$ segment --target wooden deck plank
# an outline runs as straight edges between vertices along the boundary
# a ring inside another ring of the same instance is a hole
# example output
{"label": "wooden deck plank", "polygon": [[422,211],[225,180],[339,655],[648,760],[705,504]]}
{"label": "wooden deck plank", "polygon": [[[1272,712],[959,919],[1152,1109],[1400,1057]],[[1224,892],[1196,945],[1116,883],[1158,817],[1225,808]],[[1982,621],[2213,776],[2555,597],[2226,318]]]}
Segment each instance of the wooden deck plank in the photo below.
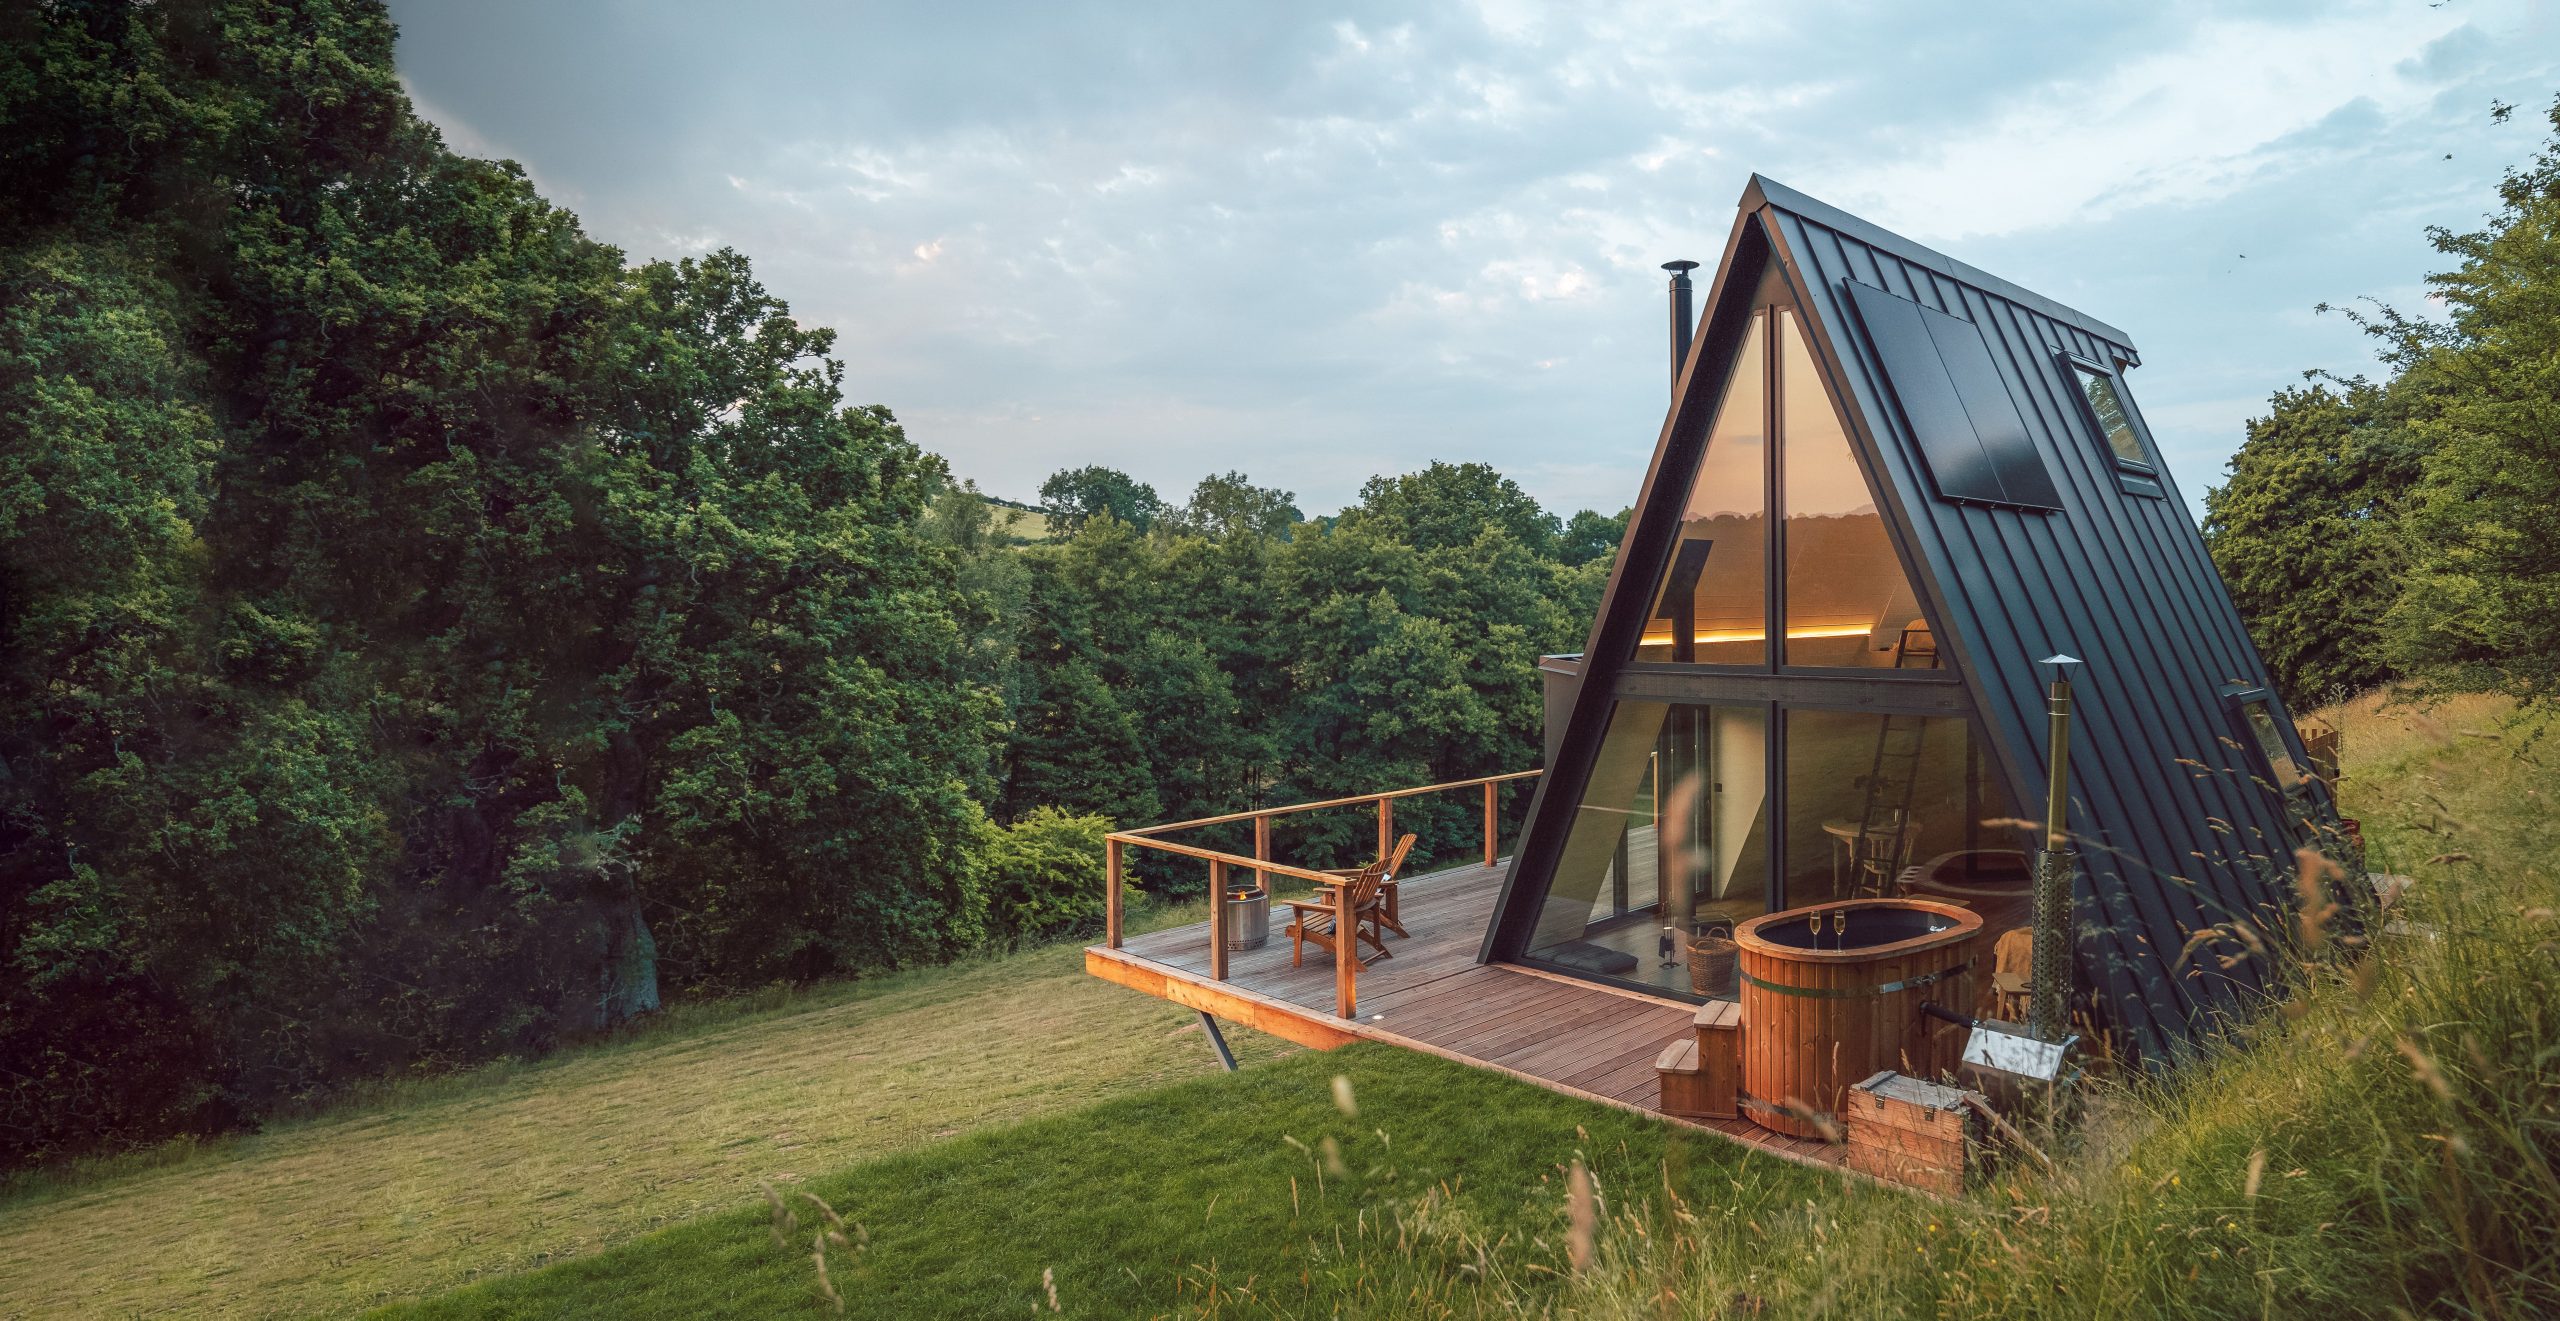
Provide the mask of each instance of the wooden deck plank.
{"label": "wooden deck plank", "polygon": [[1624,1003],[1605,997],[1571,997],[1569,992],[1563,1002],[1547,1013],[1521,1017],[1492,1030],[1470,1035],[1468,1049],[1491,1061],[1520,1067],[1511,1057],[1538,1053],[1541,1049],[1570,1051],[1589,1034],[1614,1024],[1623,1025],[1627,1017]]}
{"label": "wooden deck plank", "polygon": [[1650,1069],[1665,1045],[1682,1038],[1688,1031],[1687,1024],[1665,1030],[1655,1030],[1640,1034],[1622,1034],[1614,1040],[1615,1053],[1601,1057],[1606,1046],[1595,1046],[1591,1053],[1595,1058],[1572,1071],[1559,1076],[1559,1081],[1593,1090],[1605,1090],[1591,1085],[1605,1077],[1631,1067]]}
{"label": "wooden deck plank", "polygon": [[1410,1034],[1431,1036],[1436,1040],[1499,1013],[1514,1011],[1531,998],[1542,993],[1543,989],[1518,978],[1489,983],[1483,978],[1455,977],[1433,984],[1426,995],[1397,997],[1381,1008],[1395,1015],[1400,1024],[1399,1030]]}

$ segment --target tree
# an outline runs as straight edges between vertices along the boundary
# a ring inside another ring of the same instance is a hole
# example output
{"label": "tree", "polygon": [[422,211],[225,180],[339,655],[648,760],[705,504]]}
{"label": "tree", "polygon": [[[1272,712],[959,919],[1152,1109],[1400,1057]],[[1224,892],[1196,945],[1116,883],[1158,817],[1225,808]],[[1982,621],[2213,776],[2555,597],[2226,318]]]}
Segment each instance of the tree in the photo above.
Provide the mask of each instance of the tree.
{"label": "tree", "polygon": [[1485,464],[1434,462],[1421,472],[1392,477],[1374,477],[1364,485],[1359,503],[1343,514],[1343,522],[1370,522],[1382,528],[1386,534],[1420,550],[1443,549],[1468,544],[1487,523],[1499,525],[1519,544],[1542,556],[1552,554],[1561,529],[1558,522],[1513,482]]}
{"label": "tree", "polygon": [[2398,589],[2406,557],[2398,520],[2419,480],[2421,451],[2406,427],[2403,393],[2356,381],[2281,391],[2272,398],[2269,415],[2249,421],[2246,441],[2230,460],[2227,480],[2206,493],[2205,541],[2287,704],[2304,710],[2387,681],[2399,672],[2383,652],[2382,617]]}
{"label": "tree", "polygon": [[1167,519],[1176,529],[1215,539],[1241,533],[1284,538],[1304,519],[1290,492],[1253,486],[1242,472],[1231,472],[1204,478],[1198,485],[1189,503]]}
{"label": "tree", "polygon": [[1614,557],[1632,512],[1624,508],[1615,516],[1603,515],[1591,510],[1578,511],[1566,524],[1557,544],[1557,558],[1566,566],[1577,566]]}
{"label": "tree", "polygon": [[2449,314],[2442,323],[2407,319],[2387,310],[2368,323],[2401,373],[2395,388],[2418,391],[2409,428],[2426,455],[2424,480],[2406,521],[2410,571],[2385,623],[2391,659],[2442,687],[2487,688],[2535,705],[2560,700],[2560,98],[2549,112],[2555,135],[2535,161],[2504,176],[2499,208],[2482,231],[2429,231],[2436,250],[2460,259],[2458,267],[2428,279]]}
{"label": "tree", "polygon": [[1048,525],[1053,535],[1070,536],[1082,530],[1097,515],[1106,514],[1143,532],[1166,511],[1154,489],[1113,468],[1094,466],[1056,472],[1041,485],[1040,494],[1048,512]]}
{"label": "tree", "polygon": [[1049,672],[1021,715],[1009,756],[1007,809],[1010,818],[1021,821],[1040,808],[1055,808],[1140,825],[1162,818],[1139,725],[1087,662],[1072,658]]}

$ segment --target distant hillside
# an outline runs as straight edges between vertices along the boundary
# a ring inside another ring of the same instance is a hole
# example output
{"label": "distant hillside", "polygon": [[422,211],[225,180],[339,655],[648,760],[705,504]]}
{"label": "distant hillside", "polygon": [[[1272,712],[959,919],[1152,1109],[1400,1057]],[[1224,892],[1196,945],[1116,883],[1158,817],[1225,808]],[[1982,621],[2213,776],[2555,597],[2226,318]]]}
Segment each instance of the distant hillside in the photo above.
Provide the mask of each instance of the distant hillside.
{"label": "distant hillside", "polygon": [[1037,506],[982,494],[995,516],[994,528],[999,532],[1026,542],[1044,541],[1049,537],[1046,512]]}

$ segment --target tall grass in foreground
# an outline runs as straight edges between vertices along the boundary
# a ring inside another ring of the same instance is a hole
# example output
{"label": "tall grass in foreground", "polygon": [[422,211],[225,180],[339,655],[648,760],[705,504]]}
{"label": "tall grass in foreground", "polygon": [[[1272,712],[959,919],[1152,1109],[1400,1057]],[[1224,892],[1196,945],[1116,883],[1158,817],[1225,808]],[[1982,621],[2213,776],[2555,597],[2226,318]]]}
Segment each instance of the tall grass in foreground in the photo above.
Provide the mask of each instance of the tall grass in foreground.
{"label": "tall grass in foreground", "polygon": [[2173,1077],[2105,1084],[2052,1175],[2018,1168],[1960,1201],[1938,1201],[1870,1190],[1777,1212],[1750,1196],[1677,1195],[1678,1173],[1604,1203],[1585,1241],[1576,1242],[1561,1198],[1552,1235],[1490,1243],[1422,1197],[1391,1212],[1393,1231],[1349,1246],[1367,1298],[1433,1296],[1438,1313],[1632,1318],[1719,1317],[2438,1316],[2512,1318],[2560,1316],[2560,896],[2552,852],[2560,846],[2535,730],[2483,698],[2413,713],[2366,702],[2345,713],[2359,779],[2348,784],[2348,809],[2366,819],[2378,869],[2415,873],[2420,882],[2385,913],[2365,958],[2311,958],[2291,999],[2219,1041]]}

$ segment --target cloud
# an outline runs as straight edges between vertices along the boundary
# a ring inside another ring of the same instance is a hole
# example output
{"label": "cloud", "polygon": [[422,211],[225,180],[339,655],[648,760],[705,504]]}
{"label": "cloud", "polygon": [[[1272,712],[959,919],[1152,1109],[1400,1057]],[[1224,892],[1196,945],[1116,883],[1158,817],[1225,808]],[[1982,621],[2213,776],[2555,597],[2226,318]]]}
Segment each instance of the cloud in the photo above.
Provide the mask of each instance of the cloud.
{"label": "cloud", "polygon": [[2424,224],[2465,224],[2487,205],[2498,168],[2530,152],[2533,125],[2489,126],[2489,98],[2540,105],[2560,72],[2560,50],[2518,0],[2457,9],[2362,2],[2310,17],[2287,5],[2177,3],[2099,13],[2023,0],[1946,11],[1687,0],[1577,12],[1513,1],[1333,7],[1075,0],[995,14],[966,5],[861,9],[805,0],[743,8],[394,0],[404,69],[423,109],[465,150],[506,148],[598,235],[646,259],[735,245],[803,318],[837,327],[854,396],[893,405],[917,439],[998,494],[1027,498],[1051,468],[1107,462],[1171,492],[1237,466],[1321,512],[1351,498],[1365,478],[1442,458],[1491,461],[1558,509],[1622,507],[1642,477],[1665,405],[1660,261],[1718,256],[1747,173],[1759,169],[2130,329],[2146,351],[2134,388],[2191,496],[2221,468],[2251,401],[2313,367],[2370,362],[2353,330],[2304,308],[2410,285],[2427,266]]}
{"label": "cloud", "polygon": [[2474,33],[2443,9],[2392,7],[2310,24],[2250,19],[2209,19],[2182,42],[2080,79],[2036,85],[1977,126],[1934,143],[1929,150],[1882,165],[1844,172],[1836,188],[1841,200],[1886,225],[1933,237],[1970,238],[2100,220],[2142,205],[2203,205],[2299,166],[2298,154],[2269,149],[2347,105],[2377,107],[2385,117],[2400,118],[2426,105],[2441,78],[2430,71],[2447,61],[2405,54],[2442,48],[2451,33]]}

